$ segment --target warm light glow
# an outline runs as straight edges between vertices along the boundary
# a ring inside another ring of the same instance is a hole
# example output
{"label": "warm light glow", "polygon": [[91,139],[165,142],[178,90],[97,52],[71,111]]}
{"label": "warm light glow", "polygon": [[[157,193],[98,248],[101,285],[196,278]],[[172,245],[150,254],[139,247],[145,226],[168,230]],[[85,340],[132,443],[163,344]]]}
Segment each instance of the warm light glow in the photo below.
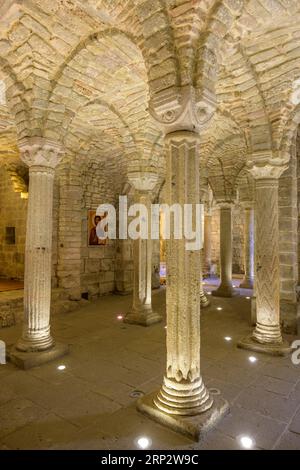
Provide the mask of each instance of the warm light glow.
{"label": "warm light glow", "polygon": [[248,296],[245,298],[249,300],[251,298]]}
{"label": "warm light glow", "polygon": [[118,320],[123,320],[123,315],[119,314],[117,317]]}
{"label": "warm light glow", "polygon": [[254,356],[249,356],[249,360],[251,363],[255,363],[257,360],[258,359]]}
{"label": "warm light glow", "polygon": [[239,439],[238,438],[240,444],[243,448],[248,450],[253,448],[254,444],[254,440],[251,437],[247,436],[240,436]]}
{"label": "warm light glow", "polygon": [[61,371],[66,369],[66,366],[64,365],[60,365],[56,368]]}
{"label": "warm light glow", "polygon": [[229,342],[233,339],[229,336],[225,336],[224,340],[225,339],[228,343]]}
{"label": "warm light glow", "polygon": [[222,310],[222,307],[217,307],[217,310],[220,311]]}
{"label": "warm light glow", "polygon": [[151,440],[149,438],[145,437],[140,437],[139,439],[138,437],[137,443],[138,447],[143,450],[148,448],[151,444]]}
{"label": "warm light glow", "polygon": [[167,326],[163,327],[166,329],[167,329]]}
{"label": "warm light glow", "polygon": [[211,292],[207,292],[207,295],[212,295],[212,293]]}

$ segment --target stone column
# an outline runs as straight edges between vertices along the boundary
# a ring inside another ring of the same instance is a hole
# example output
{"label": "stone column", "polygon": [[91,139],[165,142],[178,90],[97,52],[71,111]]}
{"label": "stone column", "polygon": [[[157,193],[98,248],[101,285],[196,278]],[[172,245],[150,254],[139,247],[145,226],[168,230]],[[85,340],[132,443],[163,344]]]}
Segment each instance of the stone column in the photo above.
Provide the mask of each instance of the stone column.
{"label": "stone column", "polygon": [[206,295],[206,294],[203,287],[203,248],[200,253],[200,302],[201,308],[204,308],[210,305],[210,301]]}
{"label": "stone column", "polygon": [[[200,371],[200,285],[199,281],[200,263],[200,250],[190,251],[186,249],[186,240],[183,238],[179,240],[175,239],[171,231],[171,239],[167,241],[167,361],[166,372],[162,388],[154,400],[157,408],[169,414],[182,415],[194,415],[204,412],[212,406],[213,400],[203,382]],[[167,165],[167,190],[168,204],[195,204],[199,202],[199,155],[198,151],[199,136],[193,132],[181,131],[166,135]]]}
{"label": "stone column", "polygon": [[232,286],[232,203],[221,203],[220,206],[220,259],[221,281],[220,285],[217,290],[211,292],[213,296],[224,297],[231,297],[237,294],[237,293]]}
{"label": "stone column", "polygon": [[209,213],[205,214],[204,229],[204,234],[203,265],[203,272],[207,272],[209,275],[211,272],[211,263],[212,241],[212,215],[209,211]]}
{"label": "stone column", "polygon": [[253,289],[254,281],[254,210],[252,205],[244,203],[244,258],[244,263],[245,275],[240,287],[247,289]]}
{"label": "stone column", "polygon": [[[152,393],[140,399],[137,404],[138,409],[160,423],[195,439],[218,421],[228,409],[228,404],[220,397],[212,398],[202,379],[200,367],[200,252],[201,246],[188,250],[186,245],[187,241],[184,237],[178,237],[174,232],[174,217],[171,217],[170,237],[166,242],[167,281],[166,286],[166,312],[167,318],[166,341],[167,354],[165,375],[160,390]],[[171,101],[169,91],[163,93],[160,100],[156,100],[153,113],[158,122],[162,123],[165,135],[166,159],[166,201],[169,206],[177,203],[182,211],[185,204],[190,204],[193,212],[193,225],[195,230],[195,212],[200,200],[199,179],[199,132],[210,119],[215,108],[215,100],[207,89],[200,100],[194,89],[187,87],[176,92]]]}
{"label": "stone column", "polygon": [[151,206],[153,195],[153,191],[159,179],[155,173],[147,172],[129,173],[128,179],[135,191],[135,203],[144,205],[147,209],[148,217],[148,239],[139,238],[133,241],[134,276],[133,287],[133,302],[131,310],[125,315],[124,322],[146,326],[162,321],[162,316],[152,311],[152,253],[151,226],[150,222],[151,218]]}
{"label": "stone column", "polygon": [[268,156],[263,156],[258,160],[249,161],[249,168],[255,180],[255,232],[256,254],[256,271],[255,275],[257,323],[252,335],[239,342],[239,347],[277,355],[283,355],[289,353],[290,349],[282,338],[280,322],[280,287],[279,264],[279,236],[278,213],[278,185],[279,177],[287,167],[282,160]]}
{"label": "stone column", "polygon": [[23,368],[28,368],[56,358],[67,352],[67,347],[55,343],[50,331],[51,272],[52,240],[53,185],[55,168],[62,156],[59,146],[41,139],[20,144],[21,159],[29,166],[29,195],[27,221],[25,255],[24,298],[24,319],[22,336],[11,353],[11,360]]}

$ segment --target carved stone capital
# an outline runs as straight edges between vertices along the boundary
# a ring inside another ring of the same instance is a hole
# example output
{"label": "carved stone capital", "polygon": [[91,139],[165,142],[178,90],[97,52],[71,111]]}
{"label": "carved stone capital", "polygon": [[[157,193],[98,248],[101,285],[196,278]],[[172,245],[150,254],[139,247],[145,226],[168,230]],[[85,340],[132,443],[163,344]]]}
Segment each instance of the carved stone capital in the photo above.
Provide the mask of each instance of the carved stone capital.
{"label": "carved stone capital", "polygon": [[166,134],[177,131],[183,130],[187,131],[198,132],[206,127],[214,114],[216,107],[216,101],[214,93],[208,90],[199,91],[191,86],[184,87],[162,91],[153,97],[149,109],[150,113],[159,124],[161,124]]}
{"label": "carved stone capital", "polygon": [[136,170],[138,171],[131,171],[128,175],[128,179],[130,183],[134,188],[135,189],[139,191],[153,191],[153,190],[158,182],[158,177],[157,173],[148,171],[140,171]]}
{"label": "carved stone capital", "polygon": [[265,152],[259,153],[257,151],[247,163],[248,170],[251,174],[255,180],[268,179],[279,179],[282,174],[288,167],[288,156],[273,157],[272,152]]}
{"label": "carved stone capital", "polygon": [[30,167],[37,166],[41,167],[45,167],[53,169],[58,165],[61,160],[63,156],[63,151],[61,146],[57,143],[52,142],[42,138],[34,138],[32,139],[25,140],[19,143],[20,155],[21,159],[24,163]]}
{"label": "carved stone capital", "polygon": [[216,200],[216,202],[217,206],[221,209],[231,209],[233,206],[235,202],[234,200],[224,199],[220,199]]}
{"label": "carved stone capital", "polygon": [[241,207],[245,210],[250,210],[254,208],[254,202],[249,200],[242,200],[244,201],[240,201],[240,203]]}

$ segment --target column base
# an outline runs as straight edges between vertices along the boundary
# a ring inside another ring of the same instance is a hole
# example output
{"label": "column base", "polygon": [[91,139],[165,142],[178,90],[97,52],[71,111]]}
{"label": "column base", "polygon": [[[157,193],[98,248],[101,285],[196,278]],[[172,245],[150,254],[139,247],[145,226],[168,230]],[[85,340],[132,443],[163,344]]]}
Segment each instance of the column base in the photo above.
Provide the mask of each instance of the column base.
{"label": "column base", "polygon": [[201,295],[200,293],[200,304],[201,308],[204,308],[209,306],[211,302],[210,301],[203,292]]}
{"label": "column base", "polygon": [[230,298],[239,295],[238,291],[231,286],[224,286],[220,285],[216,290],[212,291],[212,296],[219,297],[223,297]]}
{"label": "column base", "polygon": [[243,280],[243,281],[240,285],[239,287],[245,289],[253,289],[253,282],[249,280]]}
{"label": "column base", "polygon": [[153,400],[157,397],[158,393],[157,391],[141,398],[137,402],[137,410],[160,424],[193,440],[198,441],[206,433],[216,425],[229,411],[229,405],[227,401],[220,397],[215,397],[212,407],[208,410],[198,415],[192,416],[183,416],[167,414],[156,407]]}
{"label": "column base", "polygon": [[147,327],[153,324],[158,323],[162,321],[162,316],[157,313],[150,311],[151,312],[144,311],[140,312],[128,312],[125,317],[123,321],[125,322],[123,323],[133,324]]}
{"label": "column base", "polygon": [[288,356],[291,352],[291,348],[288,342],[284,340],[280,343],[260,343],[254,339],[252,334],[238,341],[237,345],[239,348],[267,354],[274,356]]}
{"label": "column base", "polygon": [[20,351],[15,347],[11,348],[8,352],[8,359],[18,367],[25,370],[53,361],[65,355],[69,352],[69,346],[65,344],[61,343],[55,343],[52,347],[44,351],[32,352],[24,352]]}

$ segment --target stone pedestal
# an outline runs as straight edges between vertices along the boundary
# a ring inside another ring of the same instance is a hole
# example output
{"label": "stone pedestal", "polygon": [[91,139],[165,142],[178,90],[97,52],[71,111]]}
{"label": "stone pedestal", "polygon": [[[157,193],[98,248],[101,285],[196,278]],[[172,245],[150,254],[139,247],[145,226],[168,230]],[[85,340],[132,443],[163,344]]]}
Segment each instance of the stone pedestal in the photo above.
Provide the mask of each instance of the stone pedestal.
{"label": "stone pedestal", "polygon": [[155,404],[155,400],[157,393],[157,391],[138,400],[137,405],[137,409],[142,413],[152,419],[176,432],[180,433],[185,436],[193,440],[198,441],[206,433],[212,429],[229,411],[229,406],[227,401],[220,397],[216,397],[210,409],[194,416],[186,416],[170,414],[160,410]]}
{"label": "stone pedestal", "polygon": [[[152,311],[152,293],[151,289],[152,283],[152,242],[149,222],[148,228],[148,239],[139,238],[133,241],[134,276],[133,287],[133,302],[132,307],[125,317],[123,322],[144,326],[149,326],[162,320],[162,316]],[[157,174],[149,172],[133,172],[128,175],[129,181],[135,189],[135,203],[144,205],[147,209],[148,213],[148,221],[150,220],[151,212],[152,192],[158,180]]]}
{"label": "stone pedestal", "polygon": [[[12,351],[11,358],[16,365],[31,367],[40,363],[42,354],[50,360],[53,356],[58,357],[58,351],[65,355],[66,349],[61,347],[57,348],[55,354],[50,353],[56,346],[50,331],[51,272],[52,254],[52,217],[54,169],[60,160],[62,154],[58,147],[43,140],[35,141],[20,146],[21,157],[29,167],[29,195],[27,221],[25,255],[24,298],[24,319],[22,336]],[[30,356],[30,361],[26,362]]]}
{"label": "stone pedestal", "polygon": [[220,257],[221,281],[220,285],[217,290],[213,291],[212,294],[213,296],[222,297],[232,297],[237,294],[237,293],[232,286],[232,207],[231,203],[221,203],[220,206]]}
{"label": "stone pedestal", "polygon": [[282,338],[280,322],[280,288],[279,265],[279,237],[278,214],[278,179],[286,167],[280,160],[263,155],[258,161],[255,160],[248,165],[255,180],[255,217],[256,267],[255,283],[256,299],[256,309],[257,321],[256,326],[251,336],[240,341],[239,347],[276,355],[284,355],[289,352],[289,348]]}
{"label": "stone pedestal", "polygon": [[254,211],[252,205],[248,204],[244,204],[245,215],[244,220],[244,263],[245,275],[240,287],[247,289],[253,289],[254,281]]}

